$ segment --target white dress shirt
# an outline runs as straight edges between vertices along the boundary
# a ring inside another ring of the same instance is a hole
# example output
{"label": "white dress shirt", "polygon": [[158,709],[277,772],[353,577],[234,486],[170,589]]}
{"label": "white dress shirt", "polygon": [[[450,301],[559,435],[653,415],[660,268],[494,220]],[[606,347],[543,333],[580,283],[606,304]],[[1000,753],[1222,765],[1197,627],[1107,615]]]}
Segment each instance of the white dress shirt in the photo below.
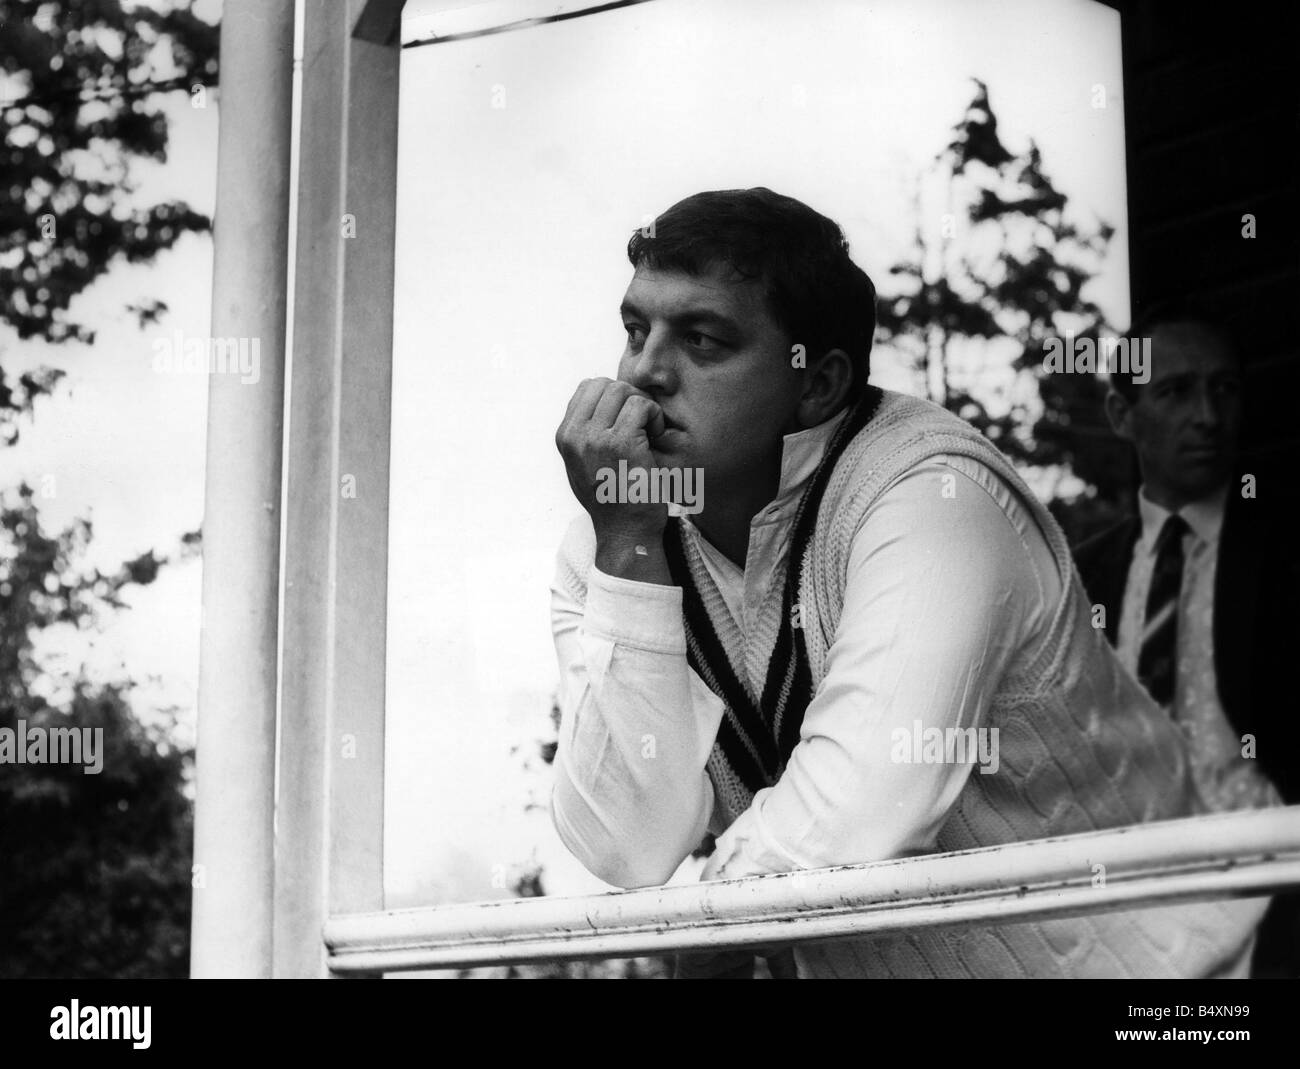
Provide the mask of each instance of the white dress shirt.
{"label": "white dress shirt", "polygon": [[[1171,713],[1187,737],[1193,774],[1202,796],[1214,811],[1281,805],[1281,798],[1253,759],[1242,756],[1243,740],[1233,729],[1220,702],[1214,654],[1213,619],[1218,550],[1229,486],[1225,486],[1220,492],[1177,510],[1190,529],[1183,537],[1184,561],[1177,608],[1175,685]],[[1138,497],[1141,531],[1127,576],[1119,626],[1117,651],[1124,666],[1136,676],[1145,624],[1146,605],[1156,560],[1157,538],[1171,512],[1148,499],[1143,488]]]}
{"label": "white dress shirt", "polygon": [[[552,595],[552,623],[561,675],[561,723],[553,804],[557,831],[572,851],[601,879],[625,887],[664,883],[710,828],[721,833],[704,878],[721,878],[878,860],[928,852],[973,767],[970,763],[897,763],[890,757],[895,729],[982,727],[1005,665],[1028,643],[1038,642],[1062,593],[1051,550],[1028,512],[990,468],[964,457],[943,455],[915,468],[891,485],[870,508],[852,546],[843,610],[821,685],[806,710],[799,741],[779,782],[755,795],[752,806],[726,828],[705,769],[724,707],[687,664],[680,588],[614,578],[594,568],[595,535],[585,514],[568,530]],[[704,560],[742,634],[748,634],[762,600],[772,596],[788,549],[795,508],[837,424],[836,419],[785,438],[779,493],[752,521],[744,570],[699,537]],[[562,577],[586,577],[585,605]]]}

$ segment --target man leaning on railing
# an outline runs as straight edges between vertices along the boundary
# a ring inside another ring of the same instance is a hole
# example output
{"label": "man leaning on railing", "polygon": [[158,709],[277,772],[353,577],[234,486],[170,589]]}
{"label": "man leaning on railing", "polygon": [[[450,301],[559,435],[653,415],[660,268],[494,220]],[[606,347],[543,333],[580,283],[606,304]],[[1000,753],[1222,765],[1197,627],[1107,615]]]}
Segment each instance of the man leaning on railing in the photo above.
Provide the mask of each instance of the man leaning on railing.
{"label": "man leaning on railing", "polygon": [[[1120,663],[1093,621],[1061,530],[1003,457],[971,426],[938,406],[868,384],[875,292],[835,223],[795,200],[759,189],[696,194],[670,208],[628,243],[634,274],[620,310],[628,341],[615,379],[588,379],[576,389],[555,438],[583,511],[564,538],[552,591],[553,630],[561,672],[561,725],[552,813],[561,839],[595,875],[622,888],[663,883],[710,831],[718,837],[703,879],[719,879],[961,850],[1202,813],[1182,735]],[[1244,976],[1253,933],[1268,899],[1247,899],[972,928],[939,928],[802,945],[792,953],[800,976]],[[682,975],[748,972],[743,954],[684,964]],[[700,493],[670,508],[653,488],[673,483]]]}

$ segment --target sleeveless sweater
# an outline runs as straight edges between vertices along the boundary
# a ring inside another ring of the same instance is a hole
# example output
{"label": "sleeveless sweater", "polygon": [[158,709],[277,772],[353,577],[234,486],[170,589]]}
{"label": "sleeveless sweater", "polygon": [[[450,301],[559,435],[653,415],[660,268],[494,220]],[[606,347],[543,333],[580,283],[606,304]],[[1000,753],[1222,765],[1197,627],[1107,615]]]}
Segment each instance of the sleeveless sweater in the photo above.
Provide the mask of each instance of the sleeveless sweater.
{"label": "sleeveless sweater", "polygon": [[[826,483],[797,587],[813,693],[820,684],[843,605],[851,546],[873,503],[892,483],[916,466],[942,454],[969,457],[993,469],[1030,512],[1050,546],[1064,592],[1041,638],[1007,666],[984,723],[999,732],[1000,766],[996,773],[971,775],[938,834],[936,850],[948,852],[1183,817],[1206,811],[1191,782],[1183,738],[1170,719],[1122,667],[1100,631],[1091,627],[1091,614],[1062,530],[1004,457],[970,424],[930,402],[886,391],[874,415],[843,449]],[[1223,974],[1238,960],[1267,904],[1266,898],[1168,906],[1055,920],[913,932],[802,945],[795,949],[801,975],[873,977],[1213,976]],[[740,634],[691,537],[683,538],[684,560],[715,633],[732,664],[745,667],[751,678],[765,679],[785,609],[778,581],[749,634]],[[727,825],[753,801],[752,776],[741,776],[718,742],[707,765]]]}

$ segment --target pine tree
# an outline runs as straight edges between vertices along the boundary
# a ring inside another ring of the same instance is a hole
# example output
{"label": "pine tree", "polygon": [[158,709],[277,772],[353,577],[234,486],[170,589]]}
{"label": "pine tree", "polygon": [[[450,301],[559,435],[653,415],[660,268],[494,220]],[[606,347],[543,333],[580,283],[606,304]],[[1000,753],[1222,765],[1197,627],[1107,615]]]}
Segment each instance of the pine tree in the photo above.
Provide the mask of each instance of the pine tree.
{"label": "pine tree", "polygon": [[[1130,465],[1105,424],[1101,402],[1107,387],[1098,377],[1084,374],[1048,374],[1044,369],[1044,340],[1069,333],[1081,339],[1113,333],[1100,308],[1082,292],[1101,264],[1115,230],[1106,221],[1079,222],[1068,208],[1070,199],[1053,184],[1034,141],[1018,155],[1004,146],[985,84],[976,79],[976,92],[948,143],[917,182],[913,242],[906,256],[889,270],[899,286],[877,302],[881,340],[910,357],[921,393],[973,423],[1042,489],[1073,538],[1108,523],[1116,513]],[[1077,476],[1087,489],[1068,500],[1061,497],[1069,475]]]}

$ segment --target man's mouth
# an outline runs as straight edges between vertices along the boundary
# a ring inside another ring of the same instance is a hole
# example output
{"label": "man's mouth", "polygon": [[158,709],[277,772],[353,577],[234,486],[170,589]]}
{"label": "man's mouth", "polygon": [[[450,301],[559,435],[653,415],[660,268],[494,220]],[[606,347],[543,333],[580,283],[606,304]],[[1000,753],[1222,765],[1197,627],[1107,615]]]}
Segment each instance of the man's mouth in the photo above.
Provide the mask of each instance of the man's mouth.
{"label": "man's mouth", "polygon": [[678,437],[682,429],[680,425],[665,415],[663,418],[664,422],[662,431],[658,436],[651,440],[652,446],[666,446],[671,444],[674,439]]}

